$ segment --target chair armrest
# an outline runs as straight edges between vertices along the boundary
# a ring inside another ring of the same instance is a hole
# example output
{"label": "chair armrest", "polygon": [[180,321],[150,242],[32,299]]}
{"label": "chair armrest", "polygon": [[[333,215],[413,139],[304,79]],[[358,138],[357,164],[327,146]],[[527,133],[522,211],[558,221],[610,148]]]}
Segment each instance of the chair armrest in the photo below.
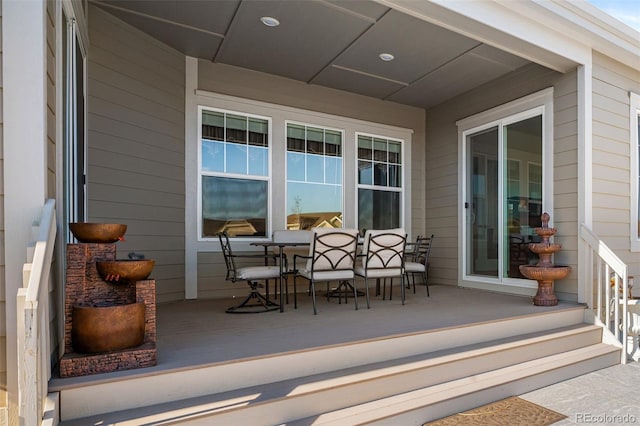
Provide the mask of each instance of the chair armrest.
{"label": "chair armrest", "polygon": [[297,259],[300,258],[307,260],[312,258],[312,256],[304,255],[294,254],[294,261],[293,263],[294,267],[294,271],[296,271],[298,270],[296,264]]}

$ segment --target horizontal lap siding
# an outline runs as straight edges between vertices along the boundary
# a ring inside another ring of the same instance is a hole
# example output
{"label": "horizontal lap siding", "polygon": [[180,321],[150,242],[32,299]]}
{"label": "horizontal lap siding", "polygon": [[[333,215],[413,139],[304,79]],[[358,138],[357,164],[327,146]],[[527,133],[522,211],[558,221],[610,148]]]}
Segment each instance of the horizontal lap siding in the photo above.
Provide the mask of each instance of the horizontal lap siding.
{"label": "horizontal lap siding", "polygon": [[564,298],[569,297],[577,301],[578,281],[578,254],[577,250],[578,220],[578,168],[577,79],[577,72],[572,72],[558,78],[554,85],[554,120],[553,171],[554,211],[550,213],[552,217],[553,225],[558,231],[553,241],[562,245],[561,251],[554,255],[554,263],[571,266],[572,270],[568,277],[555,283],[555,288],[559,295]]}
{"label": "horizontal lap siding", "polygon": [[118,258],[126,258],[129,252],[143,253],[146,257],[156,261],[152,275],[157,281],[157,302],[183,299],[184,293],[184,56],[96,7],[90,6],[90,47],[88,79],[88,189],[89,219],[94,222],[125,223],[128,227],[124,242],[118,242]]}
{"label": "horizontal lap siding", "polygon": [[630,252],[630,211],[632,200],[631,196],[630,155],[631,151],[629,121],[629,91],[640,93],[640,70],[626,67],[600,54],[594,54],[593,79],[593,183],[592,187],[593,201],[593,230],[629,267],[630,274],[640,275],[640,257],[637,252]]}

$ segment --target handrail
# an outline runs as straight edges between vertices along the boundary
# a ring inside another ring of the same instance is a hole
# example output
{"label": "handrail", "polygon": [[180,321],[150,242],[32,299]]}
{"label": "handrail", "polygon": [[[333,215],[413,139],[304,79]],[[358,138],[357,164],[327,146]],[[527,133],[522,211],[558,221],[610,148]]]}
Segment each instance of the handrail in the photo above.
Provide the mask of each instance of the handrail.
{"label": "handrail", "polygon": [[42,424],[44,401],[47,395],[47,388],[51,373],[49,358],[50,354],[49,329],[49,286],[50,272],[56,233],[56,223],[55,200],[49,199],[44,205],[39,223],[35,224],[38,228],[33,248],[27,249],[34,254],[30,263],[25,263],[23,270],[23,288],[18,288],[17,303],[18,376],[18,415],[22,424],[37,425]]}
{"label": "handrail", "polygon": [[[621,354],[621,363],[626,365],[627,359],[628,317],[628,266],[598,237],[583,223],[580,228],[580,236],[587,244],[589,248],[589,258],[585,264],[587,273],[587,281],[596,286],[596,295],[597,299],[595,302],[596,316],[611,333],[621,342],[624,349]],[[591,296],[594,288],[589,288]]]}

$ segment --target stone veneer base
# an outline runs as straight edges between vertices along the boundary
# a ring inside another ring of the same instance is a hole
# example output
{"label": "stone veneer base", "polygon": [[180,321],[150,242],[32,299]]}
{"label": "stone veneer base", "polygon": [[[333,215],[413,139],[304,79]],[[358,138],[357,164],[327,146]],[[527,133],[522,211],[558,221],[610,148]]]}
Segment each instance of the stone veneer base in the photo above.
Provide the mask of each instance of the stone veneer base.
{"label": "stone veneer base", "polygon": [[[153,366],[157,364],[155,283],[154,279],[141,280],[133,284],[117,284],[106,282],[99,276],[95,264],[99,260],[112,260],[116,258],[115,243],[109,244],[80,243],[67,245],[67,281],[65,287],[65,352],[59,363],[59,374],[61,378],[112,372]],[[139,346],[118,351],[94,354],[81,354],[74,351],[71,331],[73,320],[73,305],[96,306],[105,306],[120,305],[141,302],[145,304],[145,324],[144,343]]]}
{"label": "stone veneer base", "polygon": [[155,343],[147,343],[135,348],[128,349],[106,353],[94,354],[83,354],[69,353],[64,355],[60,361],[60,377],[72,377],[86,375],[103,373],[154,366],[157,364],[157,353]]}

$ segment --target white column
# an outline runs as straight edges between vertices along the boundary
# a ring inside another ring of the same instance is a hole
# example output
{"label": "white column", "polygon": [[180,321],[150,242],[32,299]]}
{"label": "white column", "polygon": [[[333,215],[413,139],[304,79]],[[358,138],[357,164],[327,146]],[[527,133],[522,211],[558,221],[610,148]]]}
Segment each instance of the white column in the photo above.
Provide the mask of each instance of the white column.
{"label": "white column", "polygon": [[[583,223],[590,229],[593,229],[592,211],[593,207],[592,198],[592,81],[592,67],[590,63],[578,66],[577,72],[578,134],[578,231]],[[578,302],[592,306],[593,298],[591,287],[586,270],[591,265],[587,261],[588,251],[586,245],[582,238],[578,237]]]}
{"label": "white column", "polygon": [[26,249],[31,237],[31,226],[43,207],[46,195],[47,162],[46,151],[47,146],[46,105],[46,1],[32,1],[2,0],[2,73],[3,117],[4,213],[5,274],[7,353],[7,380],[9,412],[9,424],[17,424],[17,345],[16,341],[17,317],[16,303],[17,289],[22,285],[22,268],[26,260]]}

